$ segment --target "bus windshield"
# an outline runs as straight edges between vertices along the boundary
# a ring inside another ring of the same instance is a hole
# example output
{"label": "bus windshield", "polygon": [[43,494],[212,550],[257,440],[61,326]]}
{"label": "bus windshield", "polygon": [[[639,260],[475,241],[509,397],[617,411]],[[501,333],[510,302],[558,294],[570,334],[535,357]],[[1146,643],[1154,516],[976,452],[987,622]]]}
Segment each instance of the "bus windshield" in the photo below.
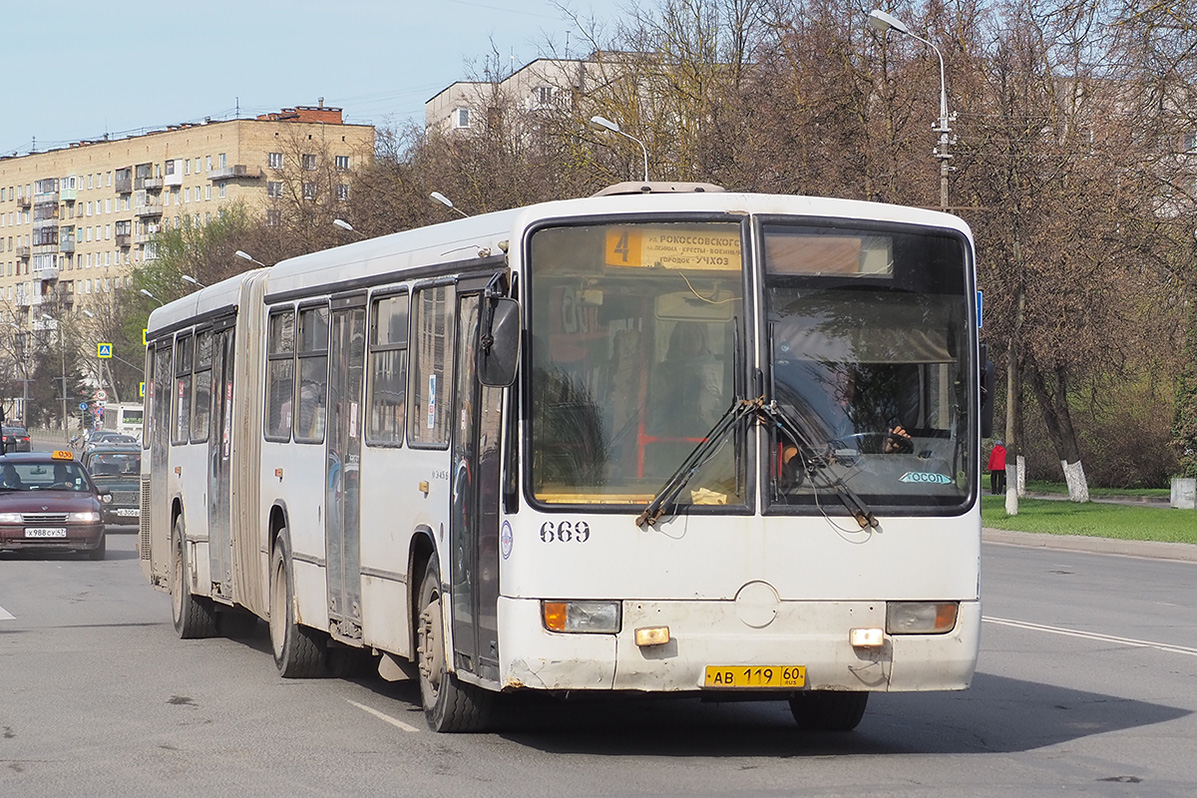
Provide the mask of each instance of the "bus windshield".
{"label": "bus windshield", "polygon": [[841,480],[872,506],[956,507],[965,503],[970,493],[969,381],[964,377],[969,367],[967,262],[963,240],[947,234],[833,228],[794,224],[764,225],[765,312],[769,321],[772,397],[806,437],[805,441],[778,440],[771,500],[774,508],[807,507],[821,502],[820,481]]}
{"label": "bus windshield", "polygon": [[[647,505],[724,416],[758,359],[764,367],[767,412],[783,415],[785,423],[765,422],[770,449],[757,466],[746,462],[749,423],[723,434],[672,501],[716,512],[747,507],[749,474],[759,467],[768,512],[805,514],[843,511],[834,496],[849,491],[874,509],[915,512],[956,512],[971,496],[970,412],[969,261],[963,236],[891,225],[867,229],[793,219],[761,223],[758,279],[745,280],[747,226],[737,222],[657,222],[545,227],[532,234],[530,264],[530,482],[534,499],[545,504]],[[759,285],[763,299],[759,359],[742,350],[746,327],[744,293],[746,284]]]}
{"label": "bus windshield", "polygon": [[[738,222],[585,225],[541,228],[531,238],[531,479],[533,497],[548,504],[645,505],[730,406],[734,393],[735,343],[743,340],[743,281],[742,225]],[[744,505],[743,435],[732,435],[690,481],[677,502],[707,505]]]}

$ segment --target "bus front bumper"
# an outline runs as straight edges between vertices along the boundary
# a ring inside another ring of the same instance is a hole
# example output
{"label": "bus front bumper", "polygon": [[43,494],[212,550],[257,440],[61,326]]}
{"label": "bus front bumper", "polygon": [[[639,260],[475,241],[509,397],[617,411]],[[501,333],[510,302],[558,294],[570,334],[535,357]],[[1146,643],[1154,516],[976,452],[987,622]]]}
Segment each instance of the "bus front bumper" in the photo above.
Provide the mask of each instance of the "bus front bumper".
{"label": "bus front bumper", "polygon": [[[538,600],[504,598],[499,601],[500,681],[504,689],[528,688],[552,691],[603,690],[659,692],[726,691],[725,687],[709,683],[708,670],[801,669],[801,686],[768,687],[732,685],[731,691],[788,693],[798,689],[873,691],[926,691],[966,689],[971,681],[977,661],[981,615],[980,602],[962,600],[954,629],[942,634],[883,635],[866,646],[851,644],[852,629],[885,629],[886,601],[786,601],[778,604],[774,618],[763,626],[750,626],[738,616],[733,601],[623,601],[621,630],[615,634],[554,633],[544,629]],[[636,629],[668,629],[668,642],[637,646]]]}

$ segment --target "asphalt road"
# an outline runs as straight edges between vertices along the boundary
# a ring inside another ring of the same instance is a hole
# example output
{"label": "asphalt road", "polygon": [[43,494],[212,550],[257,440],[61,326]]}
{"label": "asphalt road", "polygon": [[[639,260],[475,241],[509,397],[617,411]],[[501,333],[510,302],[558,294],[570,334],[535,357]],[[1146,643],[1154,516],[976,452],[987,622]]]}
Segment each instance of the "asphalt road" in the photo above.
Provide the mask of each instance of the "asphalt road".
{"label": "asphalt road", "polygon": [[784,703],[704,704],[694,700],[507,701],[499,731],[481,735],[435,735],[425,727],[413,685],[368,679],[280,680],[273,666],[263,625],[253,639],[178,641],[171,626],[168,598],[145,584],[135,555],[136,534],[131,529],[110,536],[108,560],[0,555],[0,796],[153,795],[309,795],[576,796],[598,795],[1189,796],[1197,791],[1197,617],[1194,563],[990,543],[983,550],[985,622],[979,671],[971,689],[960,693],[876,695],[857,732],[838,735],[805,734],[796,729]]}

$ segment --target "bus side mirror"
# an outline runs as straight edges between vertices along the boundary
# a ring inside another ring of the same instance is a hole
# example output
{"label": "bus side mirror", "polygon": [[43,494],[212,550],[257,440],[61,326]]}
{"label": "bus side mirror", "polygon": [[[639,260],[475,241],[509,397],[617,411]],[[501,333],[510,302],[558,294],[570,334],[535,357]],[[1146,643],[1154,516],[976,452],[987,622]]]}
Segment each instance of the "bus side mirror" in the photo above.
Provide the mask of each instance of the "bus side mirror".
{"label": "bus side mirror", "polygon": [[979,363],[981,367],[980,380],[980,434],[982,438],[992,437],[994,416],[994,392],[995,370],[994,364],[988,357],[988,345],[983,343],[979,345]]}
{"label": "bus side mirror", "polygon": [[479,341],[476,358],[476,367],[479,381],[484,385],[496,387],[506,387],[514,382],[518,361],[521,333],[519,303],[510,297],[483,297],[485,306],[479,330]]}

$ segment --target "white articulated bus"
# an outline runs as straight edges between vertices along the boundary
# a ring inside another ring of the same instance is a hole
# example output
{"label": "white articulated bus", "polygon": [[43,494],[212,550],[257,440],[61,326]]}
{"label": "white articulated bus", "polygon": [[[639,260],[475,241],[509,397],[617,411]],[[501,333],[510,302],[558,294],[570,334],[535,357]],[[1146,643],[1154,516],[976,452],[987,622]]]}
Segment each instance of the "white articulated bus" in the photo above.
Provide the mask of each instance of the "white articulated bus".
{"label": "white articulated bus", "polygon": [[962,690],[973,676],[979,641],[979,437],[991,414],[979,344],[973,242],[963,221],[939,212],[846,200],[729,193],[711,185],[636,186],[437,224],[302,256],[223,281],[153,311],[148,327],[146,426],[140,552],[147,578],[172,594],[175,627],[183,638],[216,634],[222,622],[266,618],[276,663],[283,676],[313,676],[378,656],[419,679],[429,725],[444,732],[483,728],[495,692],[686,693],[720,700],[785,699],[805,729],[851,729],[860,721],[870,691]]}

